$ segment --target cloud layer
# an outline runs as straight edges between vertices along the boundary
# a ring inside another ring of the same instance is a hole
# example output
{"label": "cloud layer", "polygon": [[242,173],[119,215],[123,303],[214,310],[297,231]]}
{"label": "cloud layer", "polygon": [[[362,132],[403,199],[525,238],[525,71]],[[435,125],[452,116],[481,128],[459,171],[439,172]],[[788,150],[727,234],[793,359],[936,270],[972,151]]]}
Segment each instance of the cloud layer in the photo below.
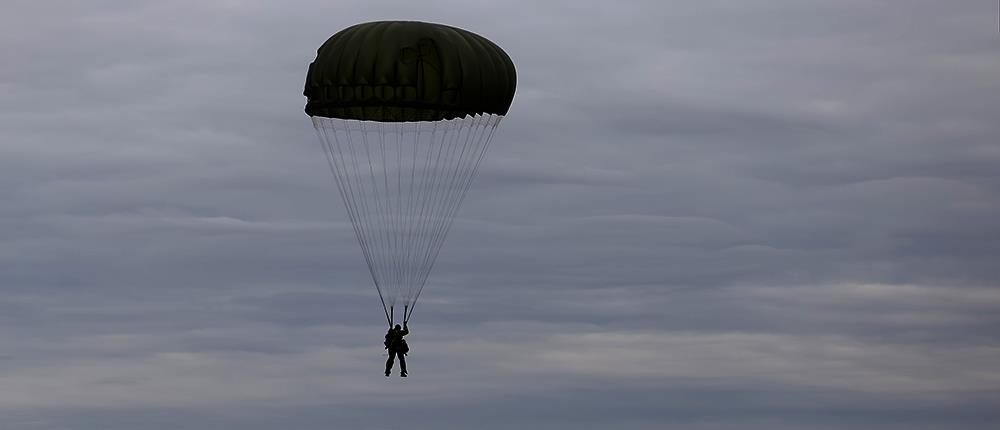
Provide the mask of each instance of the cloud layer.
{"label": "cloud layer", "polygon": [[[0,340],[0,412],[5,430],[329,429],[436,428],[713,429],[992,428],[1000,409],[1000,199],[996,5],[872,1],[482,2],[327,2],[301,1],[39,2],[12,0],[0,17],[0,199]],[[302,110],[304,69],[325,37],[350,24],[377,19],[413,19],[447,23],[479,32],[505,48],[519,69],[518,94],[443,250],[414,318],[410,379],[381,377],[381,309],[316,138]]]}

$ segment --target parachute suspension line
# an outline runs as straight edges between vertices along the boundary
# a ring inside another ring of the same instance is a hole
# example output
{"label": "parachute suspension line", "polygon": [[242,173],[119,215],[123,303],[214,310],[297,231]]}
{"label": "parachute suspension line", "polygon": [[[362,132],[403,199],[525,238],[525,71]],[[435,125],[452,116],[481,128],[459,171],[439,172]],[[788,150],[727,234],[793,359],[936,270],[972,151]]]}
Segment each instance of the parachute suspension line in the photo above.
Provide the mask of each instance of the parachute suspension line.
{"label": "parachute suspension line", "polygon": [[389,323],[393,325],[395,304],[403,304],[403,320],[408,321],[432,270],[448,233],[473,181],[501,115],[490,114],[438,121],[387,123],[343,119],[317,118],[312,119],[338,187]]}
{"label": "parachute suspension line", "polygon": [[[425,279],[435,251],[439,244],[438,238],[440,229],[447,214],[446,209],[454,198],[454,184],[461,167],[471,134],[478,121],[479,117],[475,117],[468,120],[460,122],[458,129],[454,133],[448,149],[448,155],[443,166],[435,166],[435,170],[441,172],[440,183],[437,190],[439,195],[432,201],[435,206],[434,215],[429,226],[425,252],[424,257],[420,265],[422,272],[416,283],[418,285]],[[416,297],[416,290],[411,294]]]}
{"label": "parachute suspension line", "polygon": [[[407,263],[410,268],[407,278],[408,287],[412,288],[412,276],[419,268],[416,264],[421,255],[419,243],[424,233],[423,221],[427,208],[428,198],[427,200],[428,191],[433,189],[429,183],[432,179],[428,174],[431,170],[432,155],[436,146],[440,157],[441,145],[434,145],[439,141],[437,137],[438,124],[434,123],[430,131],[430,138],[426,145],[426,152],[417,189],[415,199],[419,207],[419,212],[415,209],[410,213],[410,217],[416,229],[416,234],[411,235],[408,243],[412,257]],[[422,138],[424,130],[418,124],[415,139],[415,147],[425,146]],[[404,303],[409,305],[409,297],[405,297]],[[446,131],[443,137],[447,137]],[[409,296],[409,288],[406,295]]]}
{"label": "parachute suspension line", "polygon": [[404,291],[407,287],[405,281],[405,264],[404,253],[407,240],[404,234],[404,230],[403,226],[406,220],[406,214],[403,207],[403,175],[404,169],[403,167],[404,139],[395,139],[395,156],[393,172],[395,173],[395,193],[391,196],[394,202],[390,202],[390,207],[395,208],[392,212],[392,222],[390,227],[393,241],[392,246],[392,251],[394,264],[393,269],[393,274],[400,291]]}
{"label": "parachute suspension line", "polygon": [[[488,149],[497,128],[503,116],[495,115],[482,117],[487,121],[480,130],[484,133],[475,140],[479,140],[478,156],[475,157],[475,162],[470,171],[465,177],[465,181],[459,194],[458,200],[453,206],[446,218],[448,219],[447,226],[445,226],[440,239],[441,244],[447,235],[458,211],[464,201]],[[441,249],[439,245],[435,252],[426,271],[419,283],[408,313],[412,315],[413,308],[425,284],[431,270]],[[408,320],[409,316],[404,317]]]}
{"label": "parachute suspension line", "polygon": [[[382,173],[384,188],[382,193],[378,192],[379,188],[379,182],[373,171],[371,175],[371,185],[375,192],[370,203],[375,209],[375,213],[372,217],[375,227],[373,240],[378,241],[384,265],[379,274],[389,286],[390,291],[390,311],[395,303],[398,296],[399,283],[392,270],[397,265],[392,248],[396,238],[392,235],[391,226],[393,221],[390,215],[392,214],[390,180],[387,176],[384,153],[377,159],[373,157],[369,139],[369,135],[372,131],[370,127],[372,123],[352,121],[360,127],[359,128],[362,143],[366,149],[366,154],[370,165],[377,164]],[[379,152],[383,151],[385,141],[379,140]]]}
{"label": "parachute suspension line", "polygon": [[[434,169],[446,173],[450,172],[447,178],[441,178],[447,186],[441,188],[440,198],[430,200],[436,204],[432,227],[424,230],[430,232],[424,245],[426,250],[421,267],[421,272],[414,281],[413,286],[416,291],[411,290],[407,301],[410,305],[408,315],[404,318],[408,320],[416,301],[439,252],[445,236],[454,218],[455,210],[460,204],[470,178],[470,174],[474,174],[475,170],[471,168],[472,162],[478,159],[479,148],[484,142],[482,133],[490,124],[483,125],[482,122],[490,122],[484,117],[475,117],[470,124],[463,120],[448,149],[449,155],[445,162],[446,166],[456,166],[452,169]],[[457,164],[451,160],[456,154],[458,158]],[[458,146],[463,147],[458,152]]]}
{"label": "parachute suspension line", "polygon": [[[457,131],[451,134],[452,139],[446,139],[442,150],[448,154],[445,159],[444,166],[456,165],[455,169],[451,169],[449,175],[449,169],[441,169],[439,164],[435,166],[434,171],[442,174],[440,178],[436,177],[439,187],[435,189],[436,193],[429,200],[433,206],[429,227],[424,229],[428,233],[421,245],[424,250],[423,256],[420,266],[420,273],[412,280],[411,289],[408,293],[407,301],[410,305],[410,313],[404,318],[408,319],[419,291],[417,289],[426,278],[430,264],[430,260],[436,253],[435,246],[439,246],[440,241],[436,239],[439,235],[438,230],[442,224],[442,218],[447,216],[447,209],[453,198],[455,179],[463,163],[463,155],[468,149],[468,143],[471,132],[477,122],[473,119],[472,124],[466,132],[465,127],[467,121],[462,121]],[[455,164],[454,157],[458,155],[458,164]],[[466,139],[461,139],[464,130]],[[463,146],[461,151],[458,151],[458,146]],[[441,187],[442,182],[447,186]]]}
{"label": "parachute suspension line", "polygon": [[[342,176],[352,192],[349,194],[351,203],[355,210],[361,234],[359,240],[364,248],[369,249],[372,256],[370,270],[380,288],[380,296],[387,319],[391,322],[391,318],[385,310],[386,304],[386,297],[388,297],[390,310],[396,296],[391,291],[391,284],[387,285],[390,289],[388,296],[382,292],[387,286],[384,278],[381,274],[380,267],[384,267],[386,263],[377,241],[378,237],[372,234],[374,218],[370,214],[370,209],[366,197],[364,184],[360,177],[352,132],[352,123],[348,122],[342,131],[347,139],[339,138],[336,132],[334,136],[334,141],[341,159],[341,164],[346,174]],[[348,158],[354,168],[354,174],[350,175],[347,165]],[[350,156],[346,156],[342,144],[345,139]],[[351,180],[352,175],[356,180]],[[364,210],[364,215],[359,211]]]}
{"label": "parachute suspension line", "polygon": [[[447,154],[443,163],[438,163],[433,170],[438,173],[436,193],[429,199],[433,207],[432,216],[428,221],[427,234],[422,245],[424,250],[422,260],[419,265],[422,270],[415,282],[418,286],[424,276],[437,241],[438,230],[441,224],[441,220],[445,213],[443,209],[447,207],[452,190],[452,183],[456,170],[461,163],[461,152],[458,151],[458,147],[467,144],[469,133],[466,129],[466,121],[461,121],[457,130],[453,130],[452,137],[447,143]],[[457,153],[459,161],[453,161]],[[464,132],[466,139],[462,140]],[[416,290],[412,295],[416,297]],[[455,165],[455,169],[449,168]],[[473,119],[473,126],[476,120]]]}
{"label": "parachute suspension line", "polygon": [[[460,122],[458,128],[453,134],[453,138],[448,142],[447,153],[444,163],[436,165],[433,170],[440,173],[435,195],[429,200],[433,208],[433,216],[429,221],[429,226],[426,230],[427,234],[422,260],[419,265],[422,269],[421,278],[425,276],[435,249],[438,244],[439,229],[444,225],[443,219],[446,215],[446,208],[451,204],[455,179],[462,164],[462,157],[479,117],[473,117],[470,125],[467,120]],[[418,285],[422,279],[418,279]],[[412,294],[416,296],[416,290]]]}
{"label": "parachute suspension line", "polygon": [[[379,227],[379,233],[385,244],[384,248],[387,253],[388,269],[385,274],[391,281],[395,292],[400,288],[400,281],[396,272],[398,261],[396,249],[398,245],[398,235],[394,234],[396,221],[395,216],[396,210],[393,205],[393,191],[389,185],[393,182],[389,176],[389,169],[384,149],[378,162],[383,173],[382,175],[385,187],[384,201],[377,197],[381,201],[380,216],[381,223]],[[365,135],[365,144],[368,145],[369,125],[376,126],[380,148],[384,148],[385,144],[381,123],[362,122],[366,128]],[[393,303],[395,303],[398,293],[394,293]]]}
{"label": "parachute suspension line", "polygon": [[397,280],[400,290],[407,288],[404,277],[405,264],[403,258],[403,251],[406,240],[402,227],[405,217],[402,206],[403,198],[403,150],[403,139],[396,139],[396,161],[394,170],[396,174],[396,187],[395,202],[396,214],[392,228],[394,243],[393,252],[395,257],[394,274]]}
{"label": "parachute suspension line", "polygon": [[[456,132],[455,127],[455,122],[446,123],[446,129],[441,139],[432,141],[431,145],[436,146],[437,153],[433,158],[428,157],[429,164],[425,174],[427,176],[426,181],[425,193],[420,197],[424,207],[420,219],[420,236],[414,241],[417,251],[414,265],[417,269],[416,278],[412,280],[411,286],[416,283],[426,264],[426,259],[430,249],[433,225],[434,220],[440,216],[438,202],[444,194],[443,181],[447,170],[441,166],[450,166],[453,150],[458,141],[461,129]],[[407,304],[411,302],[413,291],[408,291],[405,300]]]}
{"label": "parachute suspension line", "polygon": [[[408,184],[409,190],[407,194],[406,205],[405,211],[407,215],[404,219],[403,231],[401,234],[405,239],[404,253],[403,258],[404,264],[402,277],[404,283],[408,289],[410,284],[408,281],[412,268],[411,262],[412,244],[411,238],[413,226],[413,189],[415,178],[416,162],[420,143],[421,131],[418,126],[415,132],[415,136],[411,145],[413,155],[409,157],[410,163],[410,172]],[[406,306],[408,303],[404,300],[404,318],[406,313]]]}
{"label": "parachute suspension line", "polygon": [[[395,295],[398,299],[398,291],[404,287],[400,275],[400,250],[402,238],[398,235],[401,210],[399,203],[400,189],[399,166],[399,157],[398,152],[402,142],[395,140],[395,153],[390,152],[389,156],[380,160],[384,170],[387,174],[382,175],[387,178],[385,200],[382,206],[386,209],[383,213],[385,222],[382,231],[388,243],[386,249],[389,254],[390,265],[387,275],[393,279],[393,284],[396,291]],[[385,141],[380,134],[381,142]],[[381,128],[382,124],[376,124]]]}
{"label": "parachute suspension line", "polygon": [[[382,124],[377,124],[379,132],[379,142],[381,150],[381,157],[378,161],[383,172],[384,198],[381,202],[380,217],[381,222],[378,233],[383,242],[383,249],[386,254],[388,265],[383,275],[390,279],[393,291],[393,305],[399,297],[398,293],[402,286],[398,270],[399,266],[398,251],[400,239],[396,233],[398,221],[397,211],[399,211],[398,204],[394,205],[394,196],[399,194],[398,183],[398,177],[393,177],[391,173],[396,173],[396,169],[392,168],[393,148],[390,142],[386,142],[382,130]],[[397,140],[395,147],[397,151],[400,144]],[[384,149],[389,143],[389,151]]]}
{"label": "parachute suspension line", "polygon": [[[349,189],[350,182],[341,176],[341,172],[345,172],[346,167],[342,167],[338,160],[343,160],[335,129],[333,129],[333,139],[330,138],[329,120],[313,117],[312,121],[319,138],[329,167],[334,176],[338,190],[345,204],[350,220],[370,273],[372,277],[388,322],[391,324],[391,318],[386,308],[385,300],[379,278],[376,274],[376,270],[372,257],[372,251],[366,244],[359,220],[359,216],[356,205],[349,195],[353,195],[353,191]],[[338,156],[334,154],[334,145],[336,145]]]}
{"label": "parachute suspension line", "polygon": [[[374,167],[372,163],[372,158],[367,140],[367,133],[363,131],[367,124],[361,124],[363,128],[362,131],[362,135],[364,140],[363,145],[367,162],[368,162],[369,172],[371,179],[370,183],[372,187],[371,193],[374,198],[375,210],[376,215],[380,212],[379,203],[377,181],[375,179]],[[348,138],[353,148],[353,142],[350,137],[350,133],[348,133]],[[375,231],[378,231],[377,219],[373,219],[376,222]],[[365,203],[367,203],[367,199],[365,199]],[[362,184],[362,181],[358,182]],[[391,310],[391,303],[390,308]]]}
{"label": "parachute suspension line", "polygon": [[[369,238],[376,242],[378,237],[372,237],[372,231],[378,232],[378,218],[373,215],[366,188],[358,161],[360,151],[356,151],[353,133],[356,122],[348,121],[345,128],[346,142],[348,150],[350,164],[353,169],[353,174],[349,170],[345,178],[350,187],[352,183],[351,178],[355,178],[353,184],[356,192],[352,194],[356,206],[364,212],[360,218],[363,234],[361,238],[365,245],[370,247]],[[387,263],[382,252],[376,252],[374,260],[374,272],[379,278],[380,285],[386,285],[385,280],[382,280],[380,267],[384,267]],[[395,295],[391,294],[392,286],[390,279],[388,286],[390,292],[388,299],[391,308],[395,300]],[[375,242],[374,250],[378,251],[382,248]],[[341,140],[335,139],[339,149]]]}
{"label": "parachute suspension line", "polygon": [[[405,264],[403,279],[404,284],[407,285],[407,297],[412,286],[412,275],[416,269],[414,263],[416,256],[415,241],[414,239],[416,235],[414,229],[419,227],[415,214],[416,210],[414,205],[414,201],[421,202],[420,198],[414,198],[414,186],[416,183],[416,177],[417,159],[423,142],[421,138],[424,132],[423,128],[415,124],[413,133],[411,165],[408,199],[406,211],[407,215],[404,236],[406,239],[405,254],[404,258]],[[434,122],[430,133],[430,142],[434,142],[437,133],[438,123]],[[408,298],[404,300],[404,318],[406,313],[405,309],[409,303]],[[432,145],[427,145],[428,152]],[[426,172],[426,166],[422,172]]]}
{"label": "parachute suspension line", "polygon": [[[388,234],[385,227],[386,221],[384,215],[386,210],[385,205],[380,195],[388,195],[388,189],[386,188],[384,193],[380,192],[379,182],[376,176],[374,165],[378,162],[373,162],[374,158],[373,154],[374,150],[370,144],[368,139],[369,131],[369,123],[363,122],[352,122],[352,125],[357,125],[361,136],[361,144],[365,151],[365,156],[369,166],[369,173],[370,181],[367,182],[371,185],[372,191],[371,202],[367,202],[369,205],[374,207],[374,214],[370,220],[373,224],[374,234],[372,240],[378,243],[377,247],[381,252],[381,258],[386,267],[392,267],[393,263],[385,253],[385,247],[380,243],[389,240]],[[383,282],[389,285],[389,291],[395,288],[395,281],[391,277],[383,280]],[[395,301],[395,294],[390,292],[390,312]],[[384,277],[384,273],[379,272],[380,277]]]}
{"label": "parachute suspension line", "polygon": [[[402,193],[401,162],[401,154],[403,143],[403,139],[395,138],[394,146],[390,143],[390,151],[383,155],[382,164],[386,174],[386,184],[385,219],[384,231],[387,241],[387,251],[390,255],[391,265],[388,275],[393,279],[395,296],[394,301],[399,298],[399,292],[405,288],[405,284],[402,278],[402,267],[401,252],[405,239],[400,234],[400,226],[403,219],[403,214],[401,202]],[[384,135],[380,134],[381,142],[385,142]],[[391,171],[395,175],[387,175]],[[383,124],[379,123],[380,129]]]}
{"label": "parachute suspension line", "polygon": [[[378,242],[378,246],[385,264],[379,274],[389,286],[390,294],[390,313],[392,311],[396,296],[395,291],[398,287],[395,280],[391,275],[391,269],[394,265],[390,248],[390,244],[393,239],[387,227],[390,222],[388,214],[390,210],[388,197],[391,193],[387,176],[388,172],[384,164],[385,154],[384,146],[385,142],[379,141],[378,157],[376,161],[381,171],[382,183],[380,188],[378,178],[373,177],[371,183],[374,189],[382,189],[382,193],[373,196],[373,202],[376,212],[372,217],[375,224],[375,230],[372,238]],[[359,126],[359,130],[364,146],[369,147],[368,134],[368,122],[348,121]]]}

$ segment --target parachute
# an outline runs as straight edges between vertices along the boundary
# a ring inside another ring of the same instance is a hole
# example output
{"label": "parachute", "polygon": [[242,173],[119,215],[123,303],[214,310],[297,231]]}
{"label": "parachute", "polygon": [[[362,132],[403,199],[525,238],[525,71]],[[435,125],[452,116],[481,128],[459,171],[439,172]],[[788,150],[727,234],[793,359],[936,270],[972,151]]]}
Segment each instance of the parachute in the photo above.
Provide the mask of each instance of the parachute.
{"label": "parachute", "polygon": [[445,25],[411,21],[383,21],[353,25],[333,35],[319,48],[316,59],[310,64],[305,85],[306,107],[337,185],[390,327],[401,304],[403,321],[408,322],[451,226],[479,168],[496,129],[512,103],[516,82],[515,68],[509,56],[493,42],[468,31]]}

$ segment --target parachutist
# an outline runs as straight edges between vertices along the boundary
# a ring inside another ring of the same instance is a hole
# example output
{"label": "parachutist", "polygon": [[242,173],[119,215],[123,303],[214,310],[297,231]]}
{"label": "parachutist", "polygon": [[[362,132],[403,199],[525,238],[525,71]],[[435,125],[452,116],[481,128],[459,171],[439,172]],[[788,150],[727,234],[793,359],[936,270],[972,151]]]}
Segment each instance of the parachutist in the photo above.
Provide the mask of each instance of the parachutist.
{"label": "parachutist", "polygon": [[388,358],[386,362],[385,375],[386,377],[390,376],[395,357],[399,356],[400,368],[401,370],[400,377],[407,377],[405,356],[408,352],[408,346],[403,337],[409,334],[408,327],[404,321],[402,328],[397,324],[389,329],[385,336],[384,346],[388,351]]}

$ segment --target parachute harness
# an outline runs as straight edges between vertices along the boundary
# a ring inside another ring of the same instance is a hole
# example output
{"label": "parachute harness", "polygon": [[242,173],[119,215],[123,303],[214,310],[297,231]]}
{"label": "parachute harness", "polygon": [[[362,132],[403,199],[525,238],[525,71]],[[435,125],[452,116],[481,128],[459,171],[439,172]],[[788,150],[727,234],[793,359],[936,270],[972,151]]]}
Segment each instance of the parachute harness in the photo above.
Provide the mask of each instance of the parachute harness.
{"label": "parachute harness", "polygon": [[449,120],[410,122],[382,122],[320,117],[311,117],[317,133],[382,304],[389,326],[393,325],[395,304],[403,304],[403,323],[408,321],[450,229],[483,159],[502,116],[497,114],[477,114]]}

